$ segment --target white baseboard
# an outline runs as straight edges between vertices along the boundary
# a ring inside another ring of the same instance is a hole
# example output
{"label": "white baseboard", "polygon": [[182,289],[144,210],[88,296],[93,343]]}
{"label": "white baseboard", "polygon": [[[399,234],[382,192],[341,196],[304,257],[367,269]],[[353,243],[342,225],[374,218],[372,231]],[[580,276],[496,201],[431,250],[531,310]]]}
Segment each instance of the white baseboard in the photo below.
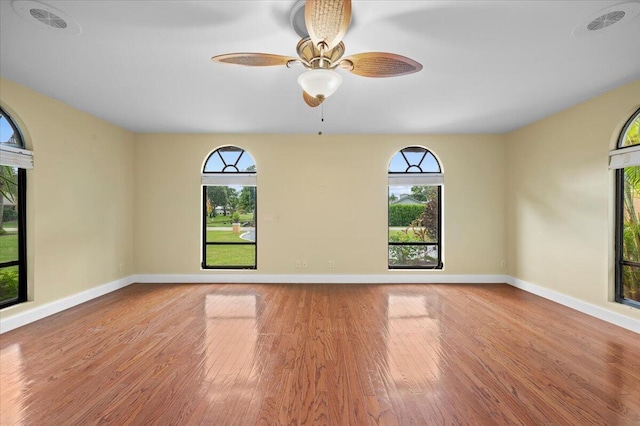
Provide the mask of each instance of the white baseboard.
{"label": "white baseboard", "polygon": [[502,275],[460,275],[426,274],[422,270],[420,274],[403,275],[391,273],[387,275],[327,274],[237,274],[230,273],[190,274],[141,274],[135,276],[135,282],[142,283],[262,283],[271,284],[275,283],[290,284],[387,284],[452,283],[468,283],[472,284],[495,283],[507,283],[508,276]]}
{"label": "white baseboard", "polygon": [[134,283],[242,283],[323,284],[398,284],[461,283],[478,284],[505,283],[528,292],[640,334],[640,321],[561,293],[506,275],[458,275],[428,274],[348,275],[300,274],[300,275],[226,273],[222,274],[146,274],[132,275],[64,298],[14,315],[5,311],[0,319],[0,334],[54,314]]}
{"label": "white baseboard", "polygon": [[520,279],[508,276],[506,282],[510,285],[536,295],[581,312],[629,330],[640,334],[640,321],[592,304],[550,289],[536,285]]}
{"label": "white baseboard", "polygon": [[7,332],[14,329],[41,319],[106,294],[122,288],[134,283],[134,275],[132,275],[75,294],[11,316],[9,312],[3,312],[2,318],[0,318],[0,334]]}
{"label": "white baseboard", "polygon": [[347,284],[370,283],[374,284],[401,283],[506,283],[506,277],[502,275],[367,275],[318,275],[306,274],[296,275],[227,273],[225,274],[153,274],[133,275],[78,293],[14,315],[5,311],[0,318],[0,334],[36,321],[129,285],[135,283],[305,283],[326,283]]}

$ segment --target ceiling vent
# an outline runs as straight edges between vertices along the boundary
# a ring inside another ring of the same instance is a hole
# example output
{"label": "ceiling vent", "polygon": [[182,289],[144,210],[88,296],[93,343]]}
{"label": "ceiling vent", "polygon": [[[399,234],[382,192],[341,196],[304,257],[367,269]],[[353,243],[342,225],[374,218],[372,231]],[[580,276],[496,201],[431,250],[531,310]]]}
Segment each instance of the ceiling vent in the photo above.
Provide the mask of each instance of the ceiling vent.
{"label": "ceiling vent", "polygon": [[603,33],[613,26],[619,27],[627,23],[640,14],[640,3],[636,2],[627,2],[618,4],[599,11],[594,14],[586,20],[586,24],[581,24],[575,27],[572,34],[577,37],[584,37]]}
{"label": "ceiling vent", "polygon": [[43,29],[47,29],[52,32],[77,35],[82,31],[80,25],[65,13],[46,4],[31,0],[14,0],[12,4],[15,11],[23,18],[29,22]]}
{"label": "ceiling vent", "polygon": [[29,12],[33,17],[42,23],[51,27],[55,28],[64,29],[68,27],[67,22],[57,15],[48,11],[42,9],[32,8]]}

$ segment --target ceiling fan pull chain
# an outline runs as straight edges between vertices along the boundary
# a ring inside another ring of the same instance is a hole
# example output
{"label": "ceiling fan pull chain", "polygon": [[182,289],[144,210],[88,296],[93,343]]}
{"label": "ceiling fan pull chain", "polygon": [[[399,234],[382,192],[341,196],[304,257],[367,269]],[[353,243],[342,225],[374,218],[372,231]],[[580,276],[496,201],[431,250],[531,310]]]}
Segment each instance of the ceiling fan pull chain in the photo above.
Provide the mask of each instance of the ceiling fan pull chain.
{"label": "ceiling fan pull chain", "polygon": [[322,128],[324,121],[324,104],[322,104],[320,105],[321,115],[320,127],[319,130],[318,135],[322,135]]}

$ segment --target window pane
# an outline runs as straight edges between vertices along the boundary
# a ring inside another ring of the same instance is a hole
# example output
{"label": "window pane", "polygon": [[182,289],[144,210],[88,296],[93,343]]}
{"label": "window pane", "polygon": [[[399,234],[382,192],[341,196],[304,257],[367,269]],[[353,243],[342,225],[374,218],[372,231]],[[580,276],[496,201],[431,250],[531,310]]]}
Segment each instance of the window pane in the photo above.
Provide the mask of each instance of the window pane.
{"label": "window pane", "polygon": [[623,201],[624,208],[623,215],[623,235],[622,244],[623,248],[622,259],[636,262],[640,262],[640,166],[630,167],[624,169],[624,178]]}
{"label": "window pane", "polygon": [[225,147],[218,149],[218,151],[223,160],[226,165],[232,165],[236,164],[243,155],[244,151],[238,147],[232,146],[228,146],[230,147]]}
{"label": "window pane", "polygon": [[206,186],[206,226],[205,243],[220,243],[220,245],[206,244],[204,266],[209,267],[255,267],[256,263],[255,255],[256,249],[255,245],[256,237],[255,217],[256,205],[256,187],[248,186],[233,185],[229,186]]}
{"label": "window pane", "polygon": [[634,300],[632,301],[640,302],[640,268],[624,265],[622,269],[622,294],[625,299]]}
{"label": "window pane", "polygon": [[217,152],[214,152],[209,158],[206,163],[204,168],[204,172],[220,172],[225,168],[225,164],[223,162],[220,156],[218,156]]}
{"label": "window pane", "polygon": [[432,246],[404,244],[402,245],[389,245],[389,266],[392,267],[438,267],[438,246]]}
{"label": "window pane", "polygon": [[[206,210],[207,214],[207,241],[214,242],[255,241],[255,227],[256,187],[234,186],[206,186],[207,202]],[[241,236],[246,232],[252,231],[254,236]],[[234,223],[239,224],[239,228],[234,227]],[[215,230],[217,234],[210,234]]]}
{"label": "window pane", "polygon": [[206,250],[206,266],[241,266],[254,267],[256,262],[255,259],[255,255],[256,245],[207,245]]}
{"label": "window pane", "polygon": [[222,147],[214,151],[205,162],[204,173],[213,172],[237,173],[240,172],[255,172],[256,170],[255,163],[251,155],[241,148],[233,146],[229,146],[225,147]]}
{"label": "window pane", "polygon": [[628,126],[625,133],[622,138],[620,142],[620,147],[625,147],[640,144],[640,112],[638,112],[635,118]]}
{"label": "window pane", "polygon": [[17,168],[6,166],[0,166],[0,260],[0,264],[7,262],[19,260],[18,241],[18,172]]}
{"label": "window pane", "polygon": [[439,192],[437,186],[412,186],[409,193],[401,193],[407,188],[399,187],[390,187],[388,223],[389,227],[389,242],[409,242],[413,241],[430,242],[438,242],[439,237],[438,232]]}
{"label": "window pane", "polygon": [[18,239],[17,228],[11,228],[7,227],[3,229],[5,229],[7,233],[0,235],[0,264],[7,262],[15,261],[19,261],[18,243]]}
{"label": "window pane", "polygon": [[389,172],[396,173],[438,173],[441,171],[438,163],[433,154],[424,148],[420,147],[410,147],[402,150],[395,154],[391,160],[389,166]]}
{"label": "window pane", "polygon": [[[635,262],[640,263],[640,165],[623,169],[621,175],[623,180],[622,191],[618,196],[622,198],[622,212],[619,212],[619,216],[622,220],[622,235],[618,236],[621,242],[622,252],[617,254],[619,262],[624,261]],[[629,300],[630,301],[640,302],[640,293],[638,290],[640,286],[640,268],[629,265],[621,265],[621,272],[619,280],[616,283],[616,296],[619,301]]]}
{"label": "window pane", "polygon": [[0,267],[0,303],[4,303],[18,298],[19,266]]}
{"label": "window pane", "polygon": [[[0,166],[0,188],[2,192],[0,195],[1,204],[0,205],[0,265],[9,262],[16,262],[20,260],[19,252],[18,215],[17,209],[18,205],[18,190],[17,179],[18,169],[6,166]],[[11,266],[0,266],[0,303],[4,304],[18,298],[19,285],[19,266],[15,265]]]}
{"label": "window pane", "polygon": [[12,125],[7,116],[0,110],[0,144],[8,145],[20,148],[24,148],[22,140],[20,136]]}

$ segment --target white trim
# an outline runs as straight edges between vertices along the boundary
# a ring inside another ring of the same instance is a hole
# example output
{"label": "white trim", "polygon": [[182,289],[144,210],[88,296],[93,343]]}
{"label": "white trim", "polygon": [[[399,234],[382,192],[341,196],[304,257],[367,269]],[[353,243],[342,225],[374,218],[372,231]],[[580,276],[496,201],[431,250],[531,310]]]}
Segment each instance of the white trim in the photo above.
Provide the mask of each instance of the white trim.
{"label": "white trim", "polygon": [[26,169],[33,169],[33,152],[28,150],[9,146],[0,144],[0,165],[15,167]]}
{"label": "white trim", "polygon": [[388,174],[388,186],[409,186],[418,185],[429,186],[442,185],[444,182],[444,175],[441,173],[406,173],[402,174]]}
{"label": "white trim", "polygon": [[125,287],[135,282],[134,277],[136,276],[132,275],[127,277],[104,284],[37,307],[11,316],[10,312],[4,311],[0,320],[0,334],[33,322],[65,310],[88,301],[114,291]]}
{"label": "white trim", "polygon": [[401,275],[342,275],[304,274],[296,275],[237,273],[209,274],[146,274],[132,275],[11,316],[6,310],[0,319],[0,334],[17,328],[135,283],[279,283],[288,284],[292,283],[311,284],[405,284],[460,283],[477,284],[506,283],[517,288],[610,323],[640,334],[640,321],[567,295],[506,275],[457,275],[431,274],[421,270],[420,273]]}
{"label": "white trim", "polygon": [[609,156],[611,157],[619,154],[623,154],[636,152],[640,151],[640,145],[632,145],[632,146],[621,148],[614,149],[609,151]]}
{"label": "white trim", "polygon": [[578,311],[610,323],[640,334],[640,321],[578,299],[538,285],[533,284],[523,280],[509,276],[505,276],[509,285],[539,296]]}
{"label": "white trim", "polygon": [[297,275],[259,274],[244,273],[240,274],[227,273],[217,274],[168,274],[164,275],[154,274],[142,274],[134,276],[137,283],[277,283],[288,284],[292,283],[309,284],[401,284],[462,283],[477,284],[506,283],[512,286],[578,311],[640,334],[640,321],[561,293],[506,275],[456,275],[432,274],[421,271],[414,274],[400,275],[340,275],[304,274]]}
{"label": "white trim", "polygon": [[5,144],[0,144],[0,150],[8,152],[13,152],[13,153],[31,156],[33,155],[33,152],[24,148],[22,148]]}
{"label": "white trim", "polygon": [[636,166],[640,165],[640,145],[637,145],[626,148],[610,151],[609,155],[610,157],[609,165],[609,169],[619,169],[632,166]]}
{"label": "white trim", "polygon": [[386,275],[318,274],[285,274],[220,273],[200,274],[142,274],[134,276],[137,283],[143,283],[263,283],[267,284],[274,283],[290,284],[294,283],[305,284],[389,284],[452,283],[467,283],[471,284],[494,283],[506,283],[508,277],[504,275],[458,275],[430,274],[420,270],[420,273],[403,275],[390,274]]}
{"label": "white trim", "polygon": [[201,176],[201,181],[202,185],[219,186],[237,185],[248,186],[256,186],[257,179],[256,178],[256,173],[222,173],[214,174],[204,172]]}

